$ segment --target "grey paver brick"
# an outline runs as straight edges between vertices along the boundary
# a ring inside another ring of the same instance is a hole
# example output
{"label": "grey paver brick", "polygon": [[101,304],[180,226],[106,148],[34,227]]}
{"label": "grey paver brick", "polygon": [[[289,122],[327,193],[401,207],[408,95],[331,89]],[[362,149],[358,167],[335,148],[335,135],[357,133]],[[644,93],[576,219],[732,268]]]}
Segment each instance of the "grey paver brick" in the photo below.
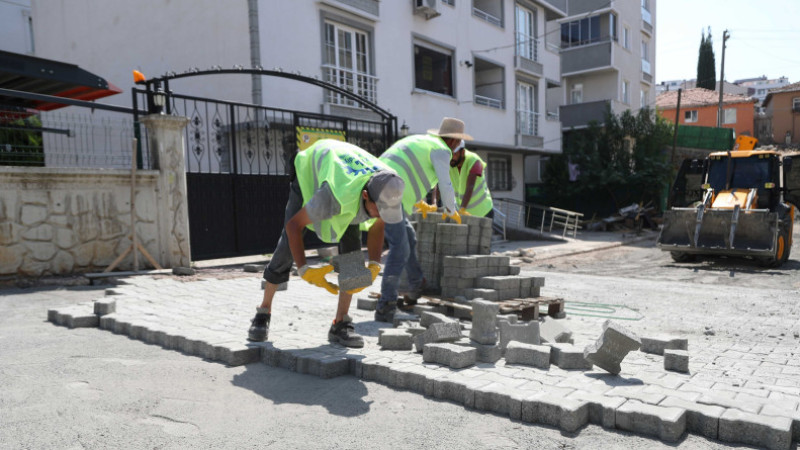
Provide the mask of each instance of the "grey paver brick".
{"label": "grey paver brick", "polygon": [[393,329],[381,329],[379,332],[379,336],[378,343],[382,349],[389,350],[411,350],[413,347],[413,335],[402,328]]}
{"label": "grey paver brick", "polygon": [[643,403],[635,400],[628,400],[616,410],[616,425],[619,429],[658,437],[665,441],[674,442],[680,439],[686,429],[686,412],[683,408],[657,406]]}
{"label": "grey paver brick", "polygon": [[531,366],[547,370],[550,366],[550,347],[546,346],[520,343],[515,341],[510,341],[506,347],[505,358],[507,363],[531,365]]}
{"label": "grey paver brick", "polygon": [[770,449],[777,449],[782,450],[790,448],[792,436],[792,420],[784,417],[770,416],[764,416],[733,409],[727,409],[719,419],[719,426],[718,437],[721,441],[761,446]]}
{"label": "grey paver brick", "polygon": [[500,335],[500,345],[504,352],[509,341],[515,341],[528,344],[540,345],[539,327],[539,322],[535,321],[524,323],[512,324],[501,320],[499,323]]}
{"label": "grey paver brick", "polygon": [[429,343],[424,346],[423,355],[424,362],[433,362],[451,367],[455,369],[463,368],[475,364],[477,351],[474,348],[450,343]]}
{"label": "grey paver brick", "polygon": [[616,424],[616,411],[621,405],[627,401],[624,397],[610,397],[597,393],[577,390],[568,395],[571,398],[584,401],[588,404],[588,418],[589,422],[607,428],[615,428]]}
{"label": "grey paver brick", "polygon": [[678,372],[687,373],[689,372],[689,356],[688,351],[681,350],[663,349],[664,361],[664,369]]}
{"label": "grey paver brick", "polygon": [[763,405],[763,403],[759,402],[758,403],[741,399],[739,400],[735,399],[735,393],[731,393],[727,394],[723,391],[716,390],[704,393],[697,401],[702,404],[722,406],[720,407],[735,409],[750,413],[757,414]]}
{"label": "grey paver brick", "polygon": [[371,311],[375,311],[377,304],[377,299],[361,297],[357,298],[357,309]]}
{"label": "grey paver brick", "polygon": [[554,344],[550,344],[551,350],[551,364],[565,370],[587,370],[592,369],[593,365],[592,363],[584,358],[584,351],[570,344],[558,343]]}
{"label": "grey paver brick", "polygon": [[640,336],[641,346],[640,351],[653,354],[663,355],[665,349],[678,350],[688,350],[688,339],[684,338],[669,336]]}
{"label": "grey paver brick", "polygon": [[554,394],[548,392],[540,396],[535,396],[521,402],[521,420],[533,423],[540,423],[555,426],[567,432],[574,432],[588,422],[589,405],[586,401]]}
{"label": "grey paver brick", "polygon": [[608,319],[603,325],[603,333],[595,342],[584,349],[584,358],[601,368],[611,373],[619,374],[621,370],[620,363],[627,355],[630,351],[637,350],[640,346],[639,338],[633,333],[622,326]]}
{"label": "grey paver brick", "polygon": [[686,421],[687,431],[713,439],[718,439],[719,420],[725,410],[726,409],[718,406],[700,404],[680,398],[667,396],[658,406],[682,408],[686,411]]}
{"label": "grey paver brick", "polygon": [[102,316],[116,312],[116,301],[112,298],[102,298],[94,301],[94,313],[99,316]]}

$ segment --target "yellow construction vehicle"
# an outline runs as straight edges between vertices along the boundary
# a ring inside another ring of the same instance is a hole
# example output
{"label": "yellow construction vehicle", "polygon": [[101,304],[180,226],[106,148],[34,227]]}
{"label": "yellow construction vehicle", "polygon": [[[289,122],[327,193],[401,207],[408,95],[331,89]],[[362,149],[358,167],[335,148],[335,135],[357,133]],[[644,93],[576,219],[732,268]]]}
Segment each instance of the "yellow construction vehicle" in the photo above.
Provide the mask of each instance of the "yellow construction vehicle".
{"label": "yellow construction vehicle", "polygon": [[732,151],[712,153],[703,160],[684,160],[671,190],[668,210],[664,212],[664,221],[656,244],[661,250],[668,251],[676,262],[694,261],[701,255],[721,255],[751,257],[770,267],[780,266],[789,258],[796,205],[800,204],[800,166],[792,170],[793,160],[797,165],[800,154],[782,154],[778,151],[755,149],[758,140],[747,136],[739,136]]}

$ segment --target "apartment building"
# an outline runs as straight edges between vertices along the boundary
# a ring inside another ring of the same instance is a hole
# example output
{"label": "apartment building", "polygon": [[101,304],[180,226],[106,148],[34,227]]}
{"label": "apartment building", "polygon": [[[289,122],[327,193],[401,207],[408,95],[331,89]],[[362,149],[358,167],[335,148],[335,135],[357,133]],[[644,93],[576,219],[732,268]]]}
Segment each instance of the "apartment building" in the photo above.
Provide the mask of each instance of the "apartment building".
{"label": "apartment building", "polygon": [[[523,200],[526,159],[561,152],[561,127],[558,111],[562,98],[559,46],[547,41],[547,24],[566,17],[566,0],[305,0],[291,1],[277,0],[164,2],[155,10],[119,0],[64,2],[31,0],[37,56],[71,62],[106,76],[110,81],[126,90],[132,86],[131,69],[137,69],[152,77],[186,70],[258,66],[319,79],[353,91],[395,115],[403,133],[423,133],[438,126],[443,116],[460,117],[475,140],[467,146],[488,162],[487,178],[494,197]],[[174,92],[315,113],[370,120],[373,113],[350,99],[315,86],[281,78],[225,75],[179,80],[169,86]],[[129,95],[114,97],[114,104],[130,103]]]}
{"label": "apartment building", "polygon": [[585,128],[591,120],[602,122],[607,107],[617,114],[629,109],[637,110],[643,107],[653,107],[655,100],[655,48],[656,0],[569,0],[567,16],[548,23],[548,30],[553,32],[551,36],[560,38],[561,58],[561,77],[564,97],[560,111],[563,131]]}

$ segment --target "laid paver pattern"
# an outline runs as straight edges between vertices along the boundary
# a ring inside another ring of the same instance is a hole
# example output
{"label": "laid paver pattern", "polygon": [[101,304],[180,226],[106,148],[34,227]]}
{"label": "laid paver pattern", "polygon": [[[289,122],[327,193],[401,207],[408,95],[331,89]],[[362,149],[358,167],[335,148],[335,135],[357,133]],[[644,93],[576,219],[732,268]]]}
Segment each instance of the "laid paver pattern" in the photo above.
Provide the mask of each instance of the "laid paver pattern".
{"label": "laid paver pattern", "polygon": [[[551,364],[547,370],[521,364],[509,364],[502,358],[493,363],[480,362],[456,369],[441,364],[425,362],[423,352],[381,350],[378,342],[379,330],[393,325],[373,321],[373,313],[351,306],[350,314],[366,345],[361,349],[349,349],[327,342],[327,332],[336,309],[336,297],[294,278],[289,283],[289,289],[276,295],[268,343],[247,343],[247,327],[262,294],[259,277],[181,282],[173,278],[139,277],[127,278],[123,284],[107,290],[98,320],[93,303],[48,310],[48,320],[64,326],[95,326],[148,343],[232,365],[260,362],[306,374],[327,378],[348,374],[426,395],[527,422],[553,425],[572,433],[588,422],[652,436],[670,442],[689,432],[733,443],[763,445],[769,448],[789,448],[800,432],[800,360],[794,357],[797,347],[788,342],[766,348],[757,344],[704,342],[694,346],[689,342],[689,374],[664,370],[664,356],[632,350],[622,362],[618,376],[598,368],[565,370]],[[570,324],[579,351],[603,332],[595,323],[577,321]],[[469,323],[465,323],[464,338],[457,343],[438,346],[452,353],[454,344],[469,345]],[[565,349],[571,344],[554,344]]]}

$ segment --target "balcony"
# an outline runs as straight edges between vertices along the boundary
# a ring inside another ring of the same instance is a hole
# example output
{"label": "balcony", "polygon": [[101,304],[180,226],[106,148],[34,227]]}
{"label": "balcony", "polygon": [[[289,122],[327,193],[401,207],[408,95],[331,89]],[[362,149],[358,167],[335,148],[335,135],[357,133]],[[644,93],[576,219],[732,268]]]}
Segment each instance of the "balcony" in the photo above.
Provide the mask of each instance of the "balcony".
{"label": "balcony", "polygon": [[[377,104],[377,84],[378,78],[374,76],[352,70],[330,65],[322,65],[323,80],[354,93],[368,101]],[[335,92],[326,90],[325,99],[326,103],[364,108],[360,103]]]}
{"label": "balcony", "polygon": [[562,76],[568,76],[571,74],[580,73],[609,68],[612,64],[612,42],[607,38],[604,42],[574,47],[562,50],[561,69]]}
{"label": "balcony", "polygon": [[610,100],[599,100],[601,101],[587,102],[561,106],[559,110],[559,114],[561,121],[562,129],[567,130],[573,128],[582,128],[587,126],[589,122],[593,120],[598,122],[598,124],[602,124],[605,119],[605,115],[610,105]]}
{"label": "balcony", "polygon": [[644,8],[641,9],[642,15],[642,22],[643,20],[642,29],[648,35],[652,36],[653,32],[651,12]]}
{"label": "balcony", "polygon": [[541,149],[543,145],[544,140],[540,133],[539,126],[539,122],[540,114],[533,111],[523,110],[517,110],[517,131],[515,139],[516,146]]}
{"label": "balcony", "polygon": [[483,20],[499,27],[503,27],[502,10],[502,3],[491,0],[475,0],[472,12],[473,15]]}

